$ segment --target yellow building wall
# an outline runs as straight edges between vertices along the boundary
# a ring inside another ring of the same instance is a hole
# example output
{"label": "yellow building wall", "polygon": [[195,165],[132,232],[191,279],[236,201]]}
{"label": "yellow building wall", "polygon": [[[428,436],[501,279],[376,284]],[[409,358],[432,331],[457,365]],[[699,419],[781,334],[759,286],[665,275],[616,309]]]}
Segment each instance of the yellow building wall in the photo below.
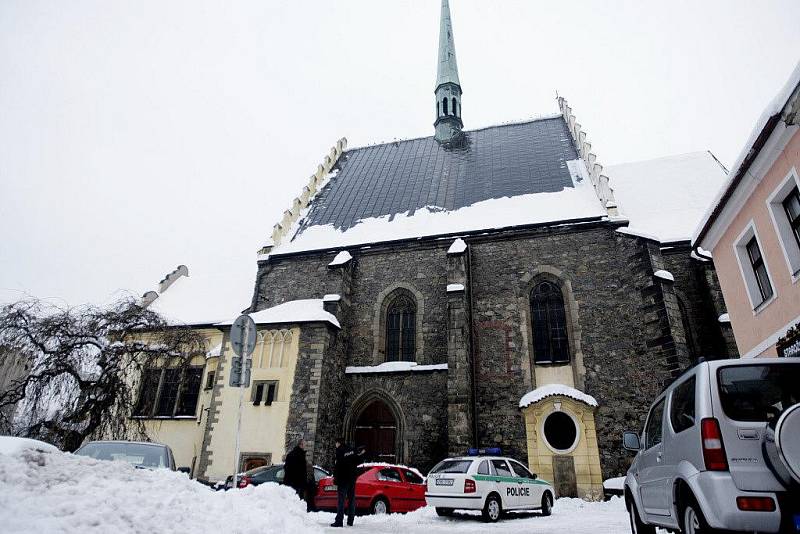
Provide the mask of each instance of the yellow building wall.
{"label": "yellow building wall", "polygon": [[[256,347],[253,356],[250,386],[243,389],[243,401],[240,450],[243,456],[249,453],[270,455],[272,464],[281,462],[285,454],[285,436],[294,376],[299,349],[300,328],[289,329],[259,329]],[[224,384],[217,399],[221,403],[210,441],[211,462],[204,476],[212,481],[223,480],[242,464],[235,459],[235,445],[240,389],[229,387],[227,371],[230,367],[229,360],[233,353],[229,346],[225,346],[226,358]],[[254,406],[252,400],[254,382],[261,380],[278,380],[277,397],[271,406],[260,405]]]}
{"label": "yellow building wall", "polygon": [[[205,366],[201,384],[195,416],[184,416],[173,418],[144,418],[145,429],[150,440],[168,445],[172,449],[177,467],[191,467],[193,477],[199,460],[208,411],[207,410],[211,399],[212,389],[205,389],[208,373],[216,370],[218,357],[207,358],[201,354],[191,360],[191,366]],[[206,339],[206,345],[209,350],[221,344],[224,336],[221,331],[214,329],[204,329],[199,331]]]}
{"label": "yellow building wall", "polygon": [[[583,403],[564,396],[550,396],[523,409],[523,413],[525,420],[527,440],[527,449],[530,469],[541,478],[548,481],[554,481],[553,457],[560,455],[573,457],[578,493],[581,498],[600,501],[603,497],[602,477],[593,408]],[[560,453],[550,448],[545,439],[543,429],[545,419],[554,411],[562,411],[573,417],[578,427],[578,441],[573,450],[566,453]]]}

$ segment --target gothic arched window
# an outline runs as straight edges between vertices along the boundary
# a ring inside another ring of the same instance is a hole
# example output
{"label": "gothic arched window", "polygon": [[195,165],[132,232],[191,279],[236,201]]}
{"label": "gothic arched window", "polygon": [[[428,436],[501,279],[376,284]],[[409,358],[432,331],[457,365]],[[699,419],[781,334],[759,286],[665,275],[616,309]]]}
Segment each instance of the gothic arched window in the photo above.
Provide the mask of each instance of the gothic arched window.
{"label": "gothic arched window", "polygon": [[416,319],[416,304],[410,296],[405,294],[400,294],[392,300],[387,309],[386,326],[386,361],[415,361]]}
{"label": "gothic arched window", "polygon": [[458,116],[458,113],[457,102],[456,98],[453,98],[452,101],[452,106],[453,114],[454,116]]}
{"label": "gothic arched window", "polygon": [[544,281],[536,285],[532,290],[530,299],[535,363],[565,363],[570,361],[570,354],[564,300],[560,289],[554,282]]}
{"label": "gothic arched window", "polygon": [[445,98],[443,100],[443,113],[444,115],[448,115],[448,100],[449,99]]}

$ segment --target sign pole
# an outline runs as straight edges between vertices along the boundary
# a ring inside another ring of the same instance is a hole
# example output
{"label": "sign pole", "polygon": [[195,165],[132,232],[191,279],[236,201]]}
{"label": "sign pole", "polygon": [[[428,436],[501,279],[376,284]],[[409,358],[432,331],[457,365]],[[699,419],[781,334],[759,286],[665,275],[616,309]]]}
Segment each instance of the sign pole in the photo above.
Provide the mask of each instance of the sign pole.
{"label": "sign pole", "polygon": [[[240,468],[241,434],[241,426],[242,422],[244,389],[249,383],[248,368],[247,364],[255,347],[256,329],[255,323],[249,315],[241,315],[233,324],[231,330],[231,344],[236,358],[240,359],[240,366],[237,386],[239,390],[238,411],[235,434],[235,447],[233,479],[233,487],[238,489]],[[234,365],[232,361],[230,373],[233,373]]]}

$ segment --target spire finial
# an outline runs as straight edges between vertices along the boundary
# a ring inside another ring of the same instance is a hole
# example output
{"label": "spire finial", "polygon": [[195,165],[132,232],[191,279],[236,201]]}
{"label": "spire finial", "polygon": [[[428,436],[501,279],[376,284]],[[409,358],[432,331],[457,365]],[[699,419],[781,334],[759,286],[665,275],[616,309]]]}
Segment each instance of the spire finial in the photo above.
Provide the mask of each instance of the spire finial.
{"label": "spire finial", "polygon": [[448,0],[442,0],[441,7],[439,46],[436,85],[435,89],[436,101],[436,120],[434,124],[436,131],[435,138],[441,142],[450,142],[456,139],[461,133],[463,126],[461,119],[461,96],[462,92],[458,73],[450,9]]}

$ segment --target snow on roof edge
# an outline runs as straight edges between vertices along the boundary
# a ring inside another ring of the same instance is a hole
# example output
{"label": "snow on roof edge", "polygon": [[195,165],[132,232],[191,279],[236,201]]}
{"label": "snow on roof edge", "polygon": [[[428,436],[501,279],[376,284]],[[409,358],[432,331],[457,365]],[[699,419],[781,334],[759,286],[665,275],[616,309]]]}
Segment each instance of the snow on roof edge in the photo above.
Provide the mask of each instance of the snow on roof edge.
{"label": "snow on roof edge", "polygon": [[712,224],[710,220],[728,191],[733,187],[742,165],[754,147],[754,144],[760,136],[767,125],[771,117],[781,112],[788,103],[793,94],[800,88],[800,62],[799,60],[794,69],[781,89],[766,106],[757,120],[748,138],[728,174],[728,178],[722,186],[704,214],[694,232],[691,239],[692,243],[699,245],[699,239],[703,238]]}
{"label": "snow on roof edge", "polygon": [[561,384],[548,384],[537,388],[525,394],[519,401],[519,408],[524,408],[551,396],[564,396],[584,403],[593,407],[597,407],[598,403],[595,398],[572,387]]}

